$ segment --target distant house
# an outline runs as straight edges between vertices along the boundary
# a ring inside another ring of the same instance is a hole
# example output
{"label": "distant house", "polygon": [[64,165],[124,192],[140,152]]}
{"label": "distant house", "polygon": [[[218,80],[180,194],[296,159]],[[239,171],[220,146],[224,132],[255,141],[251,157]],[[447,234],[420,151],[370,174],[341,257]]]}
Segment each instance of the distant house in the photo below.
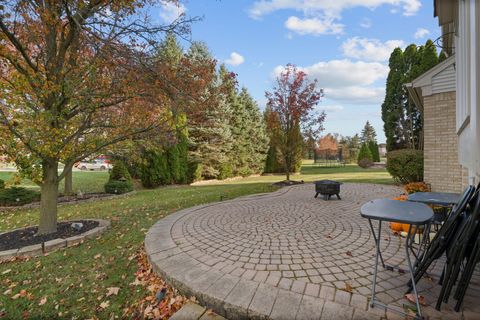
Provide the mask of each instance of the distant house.
{"label": "distant house", "polygon": [[386,157],[387,151],[386,144],[384,143],[382,143],[378,145],[379,151],[380,158],[381,157]]}

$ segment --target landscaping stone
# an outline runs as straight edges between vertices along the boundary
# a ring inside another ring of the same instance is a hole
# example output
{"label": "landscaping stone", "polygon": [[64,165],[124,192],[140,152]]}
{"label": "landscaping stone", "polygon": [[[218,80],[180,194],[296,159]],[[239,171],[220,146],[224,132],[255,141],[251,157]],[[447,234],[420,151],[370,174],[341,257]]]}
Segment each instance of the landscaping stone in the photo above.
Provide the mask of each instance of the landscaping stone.
{"label": "landscaping stone", "polygon": [[170,318],[170,320],[197,320],[201,318],[204,314],[206,311],[206,309],[197,304],[190,302],[189,302],[183,306],[180,310],[173,314]]}
{"label": "landscaping stone", "polygon": [[75,246],[76,245],[82,243],[85,239],[86,238],[82,235],[77,235],[79,236],[70,237],[66,239],[66,243],[67,247]]}
{"label": "landscaping stone", "polygon": [[18,250],[19,249],[10,249],[12,250],[1,251],[0,254],[0,262],[3,261],[9,260],[14,257],[17,256]]}
{"label": "landscaping stone", "polygon": [[[385,309],[368,307],[370,296],[375,247],[368,221],[360,217],[359,208],[363,203],[376,198],[392,198],[402,193],[402,189],[394,186],[346,183],[342,187],[342,200],[328,202],[313,198],[311,184],[284,188],[276,192],[259,196],[250,196],[191,208],[177,212],[155,223],[146,235],[145,246],[149,260],[156,272],[186,296],[195,296],[202,305],[229,319],[317,319],[317,314],[322,319],[379,319],[386,316]],[[379,268],[376,300],[394,306],[401,306],[406,303],[404,296],[408,275]],[[404,239],[395,236],[384,223],[381,241],[383,256],[387,263],[395,263],[406,269]],[[434,281],[419,281],[419,293],[429,297],[438,295],[439,287],[436,282],[441,273],[441,264],[428,272]],[[472,290],[467,293],[465,311],[480,312],[480,306],[473,302],[479,295],[478,291]],[[450,309],[442,310],[442,317],[450,315],[459,316]],[[478,275],[474,275],[473,281],[478,286],[480,282]],[[432,312],[430,319],[438,319],[439,315]],[[475,296],[468,299],[469,293]]]}
{"label": "landscaping stone", "polygon": [[55,240],[51,240],[44,243],[44,252],[51,252],[57,250],[57,249],[66,247],[67,242],[66,239],[53,239]]}
{"label": "landscaping stone", "polygon": [[36,244],[38,245],[33,245],[24,247],[18,250],[18,256],[22,256],[31,257],[38,256],[43,254],[43,251],[42,244]]}

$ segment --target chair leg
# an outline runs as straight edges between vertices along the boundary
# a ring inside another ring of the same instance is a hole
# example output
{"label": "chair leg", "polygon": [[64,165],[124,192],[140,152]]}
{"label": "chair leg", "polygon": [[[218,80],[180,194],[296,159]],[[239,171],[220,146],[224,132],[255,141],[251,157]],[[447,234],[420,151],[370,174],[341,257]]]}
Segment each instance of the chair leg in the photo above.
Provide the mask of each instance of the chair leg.
{"label": "chair leg", "polygon": [[339,194],[337,192],[336,196],[338,200],[341,200],[341,198]]}
{"label": "chair leg", "polygon": [[314,197],[315,198],[317,198],[319,193],[317,192]]}

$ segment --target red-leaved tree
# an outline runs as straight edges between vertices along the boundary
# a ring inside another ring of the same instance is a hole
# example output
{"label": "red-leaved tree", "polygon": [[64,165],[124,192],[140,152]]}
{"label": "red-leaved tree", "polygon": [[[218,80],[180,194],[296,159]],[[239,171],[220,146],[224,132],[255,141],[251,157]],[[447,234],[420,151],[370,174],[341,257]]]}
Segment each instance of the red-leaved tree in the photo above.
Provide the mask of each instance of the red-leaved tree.
{"label": "red-leaved tree", "polygon": [[315,107],[318,103],[323,95],[323,90],[317,88],[317,80],[310,81],[305,72],[300,70],[294,65],[288,64],[276,79],[276,83],[271,92],[266,91],[266,98],[268,99],[266,115],[267,125],[273,145],[277,147],[277,153],[280,157],[279,161],[283,165],[287,180],[290,180],[290,173],[294,172],[297,161],[301,155],[303,139],[302,132],[309,132],[314,135],[320,133],[323,129],[323,125],[326,116],[325,112],[316,112]]}

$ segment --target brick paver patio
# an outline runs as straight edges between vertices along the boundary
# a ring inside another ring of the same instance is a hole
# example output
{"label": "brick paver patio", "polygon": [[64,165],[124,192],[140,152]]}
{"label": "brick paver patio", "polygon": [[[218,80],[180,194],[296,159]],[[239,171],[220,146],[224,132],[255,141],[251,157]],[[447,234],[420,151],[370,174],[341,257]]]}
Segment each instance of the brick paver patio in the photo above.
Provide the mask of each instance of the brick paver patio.
{"label": "brick paver patio", "polygon": [[[359,207],[370,199],[398,196],[402,191],[399,187],[367,184],[343,184],[341,193],[342,201],[314,199],[314,184],[307,184],[282,189],[274,193],[240,198],[233,200],[186,209],[161,220],[150,229],[145,240],[147,252],[155,270],[185,294],[196,296],[201,303],[230,319],[244,318],[301,319],[402,319],[397,315],[378,308],[370,309],[368,305],[375,248],[368,222],[359,216]],[[476,301],[480,296],[480,279],[478,271],[467,294],[462,312],[456,313],[452,311],[453,302],[443,306],[441,313],[433,309],[440,286],[436,284],[440,273],[439,266],[430,271],[430,277],[422,280],[419,288],[427,303],[423,310],[430,318],[461,319],[480,319],[480,304]],[[411,305],[404,297],[408,275],[384,270],[379,273],[378,299],[393,306]],[[399,264],[405,268],[403,240],[385,228],[382,237],[383,256],[388,264]]]}

